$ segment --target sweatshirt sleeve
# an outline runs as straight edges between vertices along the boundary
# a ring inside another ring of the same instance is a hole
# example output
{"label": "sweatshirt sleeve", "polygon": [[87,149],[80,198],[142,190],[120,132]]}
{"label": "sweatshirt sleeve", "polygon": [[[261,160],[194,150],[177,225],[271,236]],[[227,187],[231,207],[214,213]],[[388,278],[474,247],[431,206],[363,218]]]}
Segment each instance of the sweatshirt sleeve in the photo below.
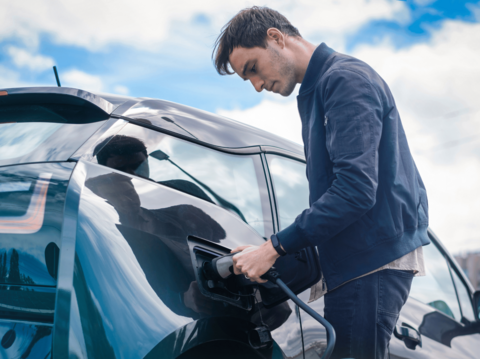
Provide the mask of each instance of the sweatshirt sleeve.
{"label": "sweatshirt sleeve", "polygon": [[[382,130],[382,116],[383,112],[381,98],[369,79],[361,73],[346,69],[337,69],[324,75],[317,85],[315,96],[319,97],[317,102],[324,104],[324,117],[315,119],[325,125],[325,135],[322,130],[321,135],[326,136],[326,147],[333,165],[334,180],[326,192],[307,209],[302,212],[291,225],[276,234],[286,252],[291,253],[310,246],[320,245],[329,240],[348,226],[358,220],[374,206],[378,182],[378,151]],[[308,164],[318,171],[322,167],[315,164]],[[318,136],[318,133],[312,132],[309,137]],[[319,117],[322,110],[315,109]],[[321,150],[313,148],[312,151]]]}

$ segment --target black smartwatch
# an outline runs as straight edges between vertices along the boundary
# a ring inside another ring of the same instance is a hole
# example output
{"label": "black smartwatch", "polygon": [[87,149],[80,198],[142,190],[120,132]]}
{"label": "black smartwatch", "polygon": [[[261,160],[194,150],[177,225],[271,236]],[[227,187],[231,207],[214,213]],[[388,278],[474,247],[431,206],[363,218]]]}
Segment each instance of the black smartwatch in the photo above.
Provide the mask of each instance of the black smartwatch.
{"label": "black smartwatch", "polygon": [[286,252],[281,246],[280,242],[275,234],[272,234],[270,238],[273,246],[276,251],[280,256],[284,256],[287,254]]}

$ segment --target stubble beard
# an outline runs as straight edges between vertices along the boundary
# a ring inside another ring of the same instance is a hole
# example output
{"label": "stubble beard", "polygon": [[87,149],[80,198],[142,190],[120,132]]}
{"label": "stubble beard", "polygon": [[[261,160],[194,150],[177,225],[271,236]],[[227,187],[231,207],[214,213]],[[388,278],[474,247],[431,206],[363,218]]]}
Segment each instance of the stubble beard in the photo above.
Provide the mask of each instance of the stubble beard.
{"label": "stubble beard", "polygon": [[283,81],[283,87],[277,91],[282,96],[287,97],[294,91],[296,84],[294,67],[293,62],[280,55],[278,51],[270,46],[268,46],[268,50],[270,51],[272,60],[271,61],[272,67],[276,68],[279,74]]}

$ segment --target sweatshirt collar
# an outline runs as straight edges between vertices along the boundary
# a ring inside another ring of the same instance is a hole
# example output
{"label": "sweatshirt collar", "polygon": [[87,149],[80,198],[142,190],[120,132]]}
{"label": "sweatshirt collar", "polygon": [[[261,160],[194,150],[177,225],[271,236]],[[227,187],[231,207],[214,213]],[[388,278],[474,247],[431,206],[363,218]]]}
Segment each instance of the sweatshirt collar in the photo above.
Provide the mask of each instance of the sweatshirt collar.
{"label": "sweatshirt collar", "polygon": [[326,70],[324,66],[329,56],[334,53],[334,50],[328,47],[325,43],[321,43],[315,50],[310,60],[303,80],[299,90],[299,96],[307,92],[316,84],[318,77],[322,75]]}

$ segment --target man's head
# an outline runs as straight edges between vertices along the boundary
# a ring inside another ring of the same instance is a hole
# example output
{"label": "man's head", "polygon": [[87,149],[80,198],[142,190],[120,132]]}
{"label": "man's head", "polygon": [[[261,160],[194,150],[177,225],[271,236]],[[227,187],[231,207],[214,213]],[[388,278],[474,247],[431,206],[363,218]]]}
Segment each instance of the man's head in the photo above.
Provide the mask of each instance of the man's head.
{"label": "man's head", "polygon": [[241,11],[226,24],[216,42],[213,55],[216,68],[219,74],[223,75],[236,73],[245,80],[249,80],[258,92],[264,89],[278,93],[284,96],[290,95],[299,81],[295,65],[295,54],[290,45],[295,41],[301,39],[300,33],[285,17],[276,11],[265,7],[252,7]]}
{"label": "man's head", "polygon": [[144,143],[140,140],[133,137],[123,135],[109,136],[95,148],[94,153],[97,157],[98,163],[130,174],[142,176],[148,178],[149,176],[149,171],[147,159],[148,158],[147,149]]}

